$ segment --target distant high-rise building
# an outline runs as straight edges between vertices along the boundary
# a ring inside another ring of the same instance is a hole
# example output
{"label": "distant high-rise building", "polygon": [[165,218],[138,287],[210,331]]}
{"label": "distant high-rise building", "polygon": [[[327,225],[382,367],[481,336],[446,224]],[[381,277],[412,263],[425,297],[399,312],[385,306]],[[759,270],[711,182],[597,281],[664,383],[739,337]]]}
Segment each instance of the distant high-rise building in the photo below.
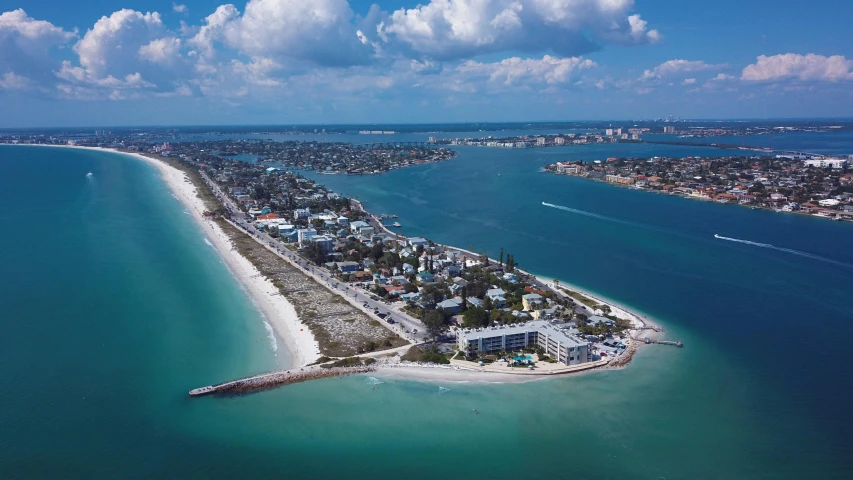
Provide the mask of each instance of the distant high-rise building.
{"label": "distant high-rise building", "polygon": [[675,133],[675,127],[673,126],[664,126],[664,133]]}
{"label": "distant high-rise building", "polygon": [[554,140],[554,144],[557,145],[564,145],[565,143],[565,138],[563,137],[556,137]]}
{"label": "distant high-rise building", "polygon": [[538,137],[536,141],[536,144],[539,146],[544,146],[546,142],[546,139],[543,137]]}
{"label": "distant high-rise building", "polygon": [[611,128],[609,128],[605,130],[605,135],[608,136],[612,136],[614,132],[615,131]]}

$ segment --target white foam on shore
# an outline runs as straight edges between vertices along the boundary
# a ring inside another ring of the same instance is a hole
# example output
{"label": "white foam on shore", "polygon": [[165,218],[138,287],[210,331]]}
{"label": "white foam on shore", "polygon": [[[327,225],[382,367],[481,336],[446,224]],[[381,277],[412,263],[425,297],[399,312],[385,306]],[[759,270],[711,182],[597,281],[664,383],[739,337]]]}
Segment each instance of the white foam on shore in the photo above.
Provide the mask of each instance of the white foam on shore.
{"label": "white foam on shore", "polygon": [[277,352],[278,348],[277,340],[275,334],[273,327],[266,321],[263,321],[264,325],[268,333],[268,337],[270,340],[270,344],[273,352]]}
{"label": "white foam on shore", "polygon": [[204,238],[204,242],[210,247],[215,249],[215,246],[206,238]]}

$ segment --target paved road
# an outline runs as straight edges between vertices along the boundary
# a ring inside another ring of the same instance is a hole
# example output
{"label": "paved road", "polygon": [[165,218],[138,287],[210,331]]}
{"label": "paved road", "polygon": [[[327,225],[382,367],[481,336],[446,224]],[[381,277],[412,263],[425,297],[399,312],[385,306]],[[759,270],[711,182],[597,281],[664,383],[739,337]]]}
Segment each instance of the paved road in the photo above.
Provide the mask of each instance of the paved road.
{"label": "paved road", "polygon": [[[419,320],[381,301],[374,300],[363,289],[352,286],[335,278],[324,268],[318,267],[289,249],[284,247],[282,243],[256,228],[249,215],[241,211],[231,198],[224,194],[216,183],[211,181],[203,171],[200,175],[212,189],[217,197],[232,215],[232,222],[252,236],[261,243],[267,246],[283,258],[289,261],[330,289],[346,297],[353,305],[384,323],[389,328],[408,340],[417,343],[422,343],[428,341],[424,324]],[[382,319],[375,313],[386,314],[386,319]],[[396,323],[390,324],[385,320],[389,318]]]}

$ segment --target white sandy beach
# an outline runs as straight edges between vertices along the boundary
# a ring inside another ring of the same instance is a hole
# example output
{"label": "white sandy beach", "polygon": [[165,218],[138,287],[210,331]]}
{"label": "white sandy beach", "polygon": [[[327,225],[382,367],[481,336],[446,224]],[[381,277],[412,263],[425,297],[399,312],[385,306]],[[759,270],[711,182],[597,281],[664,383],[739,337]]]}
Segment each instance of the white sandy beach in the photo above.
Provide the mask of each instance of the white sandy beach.
{"label": "white sandy beach", "polygon": [[195,186],[187,178],[185,173],[165,163],[140,154],[123,152],[113,149],[73,146],[55,146],[65,148],[76,148],[110,152],[129,156],[147,163],[158,169],[163,179],[176,198],[183,204],[200,226],[206,239],[213,245],[228,268],[248,294],[253,303],[275,332],[277,338],[283,341],[292,358],[280,357],[284,368],[301,367],[316,360],[320,355],[319,346],[310,330],[301,323],[293,306],[281,295],[271,281],[262,276],[254,265],[233,248],[228,237],[217,224],[203,216],[205,209],[203,202],[197,195]]}
{"label": "white sandy beach", "polygon": [[[106,151],[129,156],[145,162],[157,168],[167,185],[175,196],[195,218],[209,243],[218,251],[223,261],[247,293],[266,321],[291,354],[291,358],[282,358],[282,368],[301,367],[316,360],[321,355],[318,344],[311,331],[301,323],[294,308],[283,296],[279,295],[276,287],[233,247],[227,236],[217,224],[202,216],[205,209],[203,202],[196,194],[196,188],[183,172],[165,163],[138,153],[121,152],[114,149],[57,145],[56,147]],[[388,361],[378,364],[376,376],[437,382],[508,383],[528,382],[551,376],[518,375],[479,371],[443,366],[409,365]],[[611,300],[590,294],[570,284],[560,281],[561,285],[603,304],[609,305],[614,316],[631,321],[635,326],[630,332],[632,337],[642,329],[650,326],[648,319],[621,307]],[[553,279],[535,276],[538,281],[553,288]],[[464,249],[449,247],[453,249],[477,255]],[[610,368],[606,366],[590,372]],[[584,372],[575,372],[570,375],[576,375]],[[518,271],[533,276],[529,272]]]}

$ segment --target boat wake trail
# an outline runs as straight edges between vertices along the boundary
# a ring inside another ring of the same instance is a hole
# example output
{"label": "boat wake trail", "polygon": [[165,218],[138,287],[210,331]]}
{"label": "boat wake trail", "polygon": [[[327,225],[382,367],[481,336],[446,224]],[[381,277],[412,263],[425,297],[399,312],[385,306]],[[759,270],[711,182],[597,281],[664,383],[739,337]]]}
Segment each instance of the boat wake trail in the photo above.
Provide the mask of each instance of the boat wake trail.
{"label": "boat wake trail", "polygon": [[542,202],[542,205],[548,207],[557,209],[589,217],[612,222],[628,225],[642,227],[646,227],[646,226],[627,221],[621,220],[614,218],[581,210],[563,206]]}
{"label": "boat wake trail", "polygon": [[853,268],[853,265],[832,259],[793,249],[778,247],[771,244],[757,242],[735,238],[722,236],[718,234],[713,235],[716,239],[738,243],[749,245],[762,248],[766,248],[803,257],[822,261],[833,264],[850,268]]}

